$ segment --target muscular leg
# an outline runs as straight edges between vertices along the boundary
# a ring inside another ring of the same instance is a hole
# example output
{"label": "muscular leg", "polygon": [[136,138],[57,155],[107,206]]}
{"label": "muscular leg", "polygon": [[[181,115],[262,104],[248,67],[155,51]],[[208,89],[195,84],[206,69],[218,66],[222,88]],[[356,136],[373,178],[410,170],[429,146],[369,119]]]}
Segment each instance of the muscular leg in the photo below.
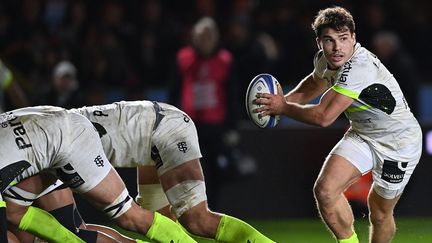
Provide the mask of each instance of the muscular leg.
{"label": "muscular leg", "polygon": [[130,209],[122,210],[127,201],[118,201],[120,196],[125,190],[125,186],[120,177],[114,169],[111,169],[107,176],[97,185],[89,191],[83,194],[84,197],[95,206],[100,209],[108,210],[108,206],[112,205],[117,207],[112,211],[121,212],[123,213],[118,216],[114,216],[114,219],[121,228],[140,233],[157,242],[170,242],[170,240],[183,243],[191,242],[195,242],[172,221],[163,216],[141,208],[137,204],[132,201]]}
{"label": "muscular leg", "polygon": [[348,161],[342,157],[337,155],[330,155],[327,159],[322,168],[314,187],[314,193],[320,215],[327,226],[335,236],[338,239],[346,239],[352,236],[354,232],[353,224],[354,220],[353,214],[350,205],[343,194],[344,190],[357,180],[361,175],[357,168]]}
{"label": "muscular leg", "polygon": [[[185,227],[187,231],[197,236],[214,239],[221,242],[273,242],[248,224],[238,219],[225,215],[210,211],[208,207],[207,200],[204,200],[186,210],[179,218],[179,222]],[[165,192],[169,191],[171,188],[187,181],[204,181],[203,173],[198,159],[195,159],[182,164],[167,172],[160,176],[161,183]],[[171,202],[175,208],[175,202]],[[168,197],[171,201],[174,199]],[[185,198],[180,201],[184,202]]]}
{"label": "muscular leg", "polygon": [[[210,211],[207,205],[207,201],[203,201],[186,212],[179,218],[179,222],[192,234],[209,238],[214,238],[222,215]],[[167,172],[160,176],[160,180],[163,188],[166,191],[178,184],[184,181],[191,180],[195,180],[204,181],[203,173],[198,159],[184,163]]]}
{"label": "muscular leg", "polygon": [[[167,217],[171,218],[172,220],[176,220],[175,216],[170,210],[170,206],[162,189],[157,172],[156,168],[153,166],[138,166],[137,169],[137,177],[138,191],[138,195],[136,199],[137,203],[142,207],[151,211],[156,211]],[[145,186],[146,190],[142,190]]]}
{"label": "muscular leg", "polygon": [[[34,204],[39,207],[49,212],[64,226],[72,232],[76,233],[82,239],[87,242],[109,243],[120,242],[135,242],[135,240],[125,237],[117,232],[114,234],[114,230],[107,232],[113,233],[113,236],[101,232],[97,232],[85,230],[86,226],[82,220],[75,222],[74,208],[76,211],[76,207],[72,192],[69,188],[64,188],[62,189],[56,189],[36,200]],[[32,234],[19,230],[15,227],[10,227],[21,242],[33,242],[35,238]],[[34,189],[45,184],[43,180],[38,180],[35,178],[30,178],[32,179],[23,181],[21,187],[25,187],[27,189]],[[11,204],[11,208],[8,210],[24,210],[24,207],[17,205]],[[48,182],[55,180],[53,177]],[[82,229],[78,232],[77,227]]]}
{"label": "muscular leg", "polygon": [[[129,242],[136,242],[128,237],[125,237],[114,230],[108,231],[98,231],[98,229],[88,228],[86,224],[82,220],[80,216],[79,219],[83,222],[77,224],[74,210],[77,210],[75,202],[72,191],[68,188],[64,188],[62,189],[56,190],[43,196],[34,203],[39,207],[52,213],[57,219],[61,223],[67,228],[72,231],[77,228],[81,230],[76,234],[81,238],[87,242],[91,240],[93,242],[96,238],[96,242],[100,243]],[[54,213],[63,207],[71,207],[67,209],[69,210],[59,213]]]}
{"label": "muscular leg", "polygon": [[[84,242],[63,226],[51,215],[45,211],[25,204],[21,205],[9,200],[7,210],[7,218],[11,226],[18,227],[18,229],[29,232],[51,242]],[[30,198],[35,198],[35,195],[39,194],[49,185],[53,183],[48,177],[47,178],[39,175],[28,178],[27,180],[23,181],[16,185],[16,188],[21,189],[27,192],[26,196],[30,196]]]}
{"label": "muscular leg", "polygon": [[[54,183],[56,179],[52,175],[48,174],[39,175],[33,176],[26,179],[17,184],[16,187],[20,188],[27,192],[33,193],[35,195],[39,194],[46,188],[50,185]],[[8,201],[7,204],[8,205],[7,210],[7,215],[8,221],[14,225],[18,226],[21,219],[27,211],[28,207],[19,205]]]}
{"label": "muscular leg", "polygon": [[396,231],[396,227],[393,215],[393,210],[399,199],[401,197],[399,196],[393,199],[385,199],[378,195],[372,188],[370,192],[368,202],[370,213],[369,217],[371,225],[370,228],[370,243],[387,243],[391,241]]}

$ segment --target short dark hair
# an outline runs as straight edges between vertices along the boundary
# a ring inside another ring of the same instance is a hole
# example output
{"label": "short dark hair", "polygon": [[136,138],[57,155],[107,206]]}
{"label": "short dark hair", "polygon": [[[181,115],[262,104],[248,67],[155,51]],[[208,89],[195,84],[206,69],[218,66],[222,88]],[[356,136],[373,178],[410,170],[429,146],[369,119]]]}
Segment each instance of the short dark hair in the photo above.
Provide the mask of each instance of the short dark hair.
{"label": "short dark hair", "polygon": [[355,23],[352,16],[350,12],[344,8],[336,6],[320,10],[315,18],[314,22],[312,24],[312,28],[318,38],[321,34],[323,29],[329,27],[334,29],[338,31],[342,31],[347,27],[351,33],[355,33]]}

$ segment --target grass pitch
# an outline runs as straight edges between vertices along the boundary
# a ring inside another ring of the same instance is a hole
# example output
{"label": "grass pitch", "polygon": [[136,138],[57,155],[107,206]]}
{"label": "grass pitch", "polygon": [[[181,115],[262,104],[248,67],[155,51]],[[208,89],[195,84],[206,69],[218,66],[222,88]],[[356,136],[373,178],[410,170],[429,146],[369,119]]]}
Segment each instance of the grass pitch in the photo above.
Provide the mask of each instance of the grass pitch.
{"label": "grass pitch", "polygon": [[[262,221],[252,220],[248,220],[249,223],[269,237],[279,243],[335,243],[335,241],[319,219],[297,219],[295,220],[268,220]],[[432,243],[432,217],[430,218],[396,218],[397,228],[397,233],[392,243]],[[368,223],[366,219],[356,221],[355,226],[360,242],[368,242]],[[136,234],[119,230],[133,238],[137,238]],[[209,243],[215,241],[201,240],[196,241],[203,243]]]}

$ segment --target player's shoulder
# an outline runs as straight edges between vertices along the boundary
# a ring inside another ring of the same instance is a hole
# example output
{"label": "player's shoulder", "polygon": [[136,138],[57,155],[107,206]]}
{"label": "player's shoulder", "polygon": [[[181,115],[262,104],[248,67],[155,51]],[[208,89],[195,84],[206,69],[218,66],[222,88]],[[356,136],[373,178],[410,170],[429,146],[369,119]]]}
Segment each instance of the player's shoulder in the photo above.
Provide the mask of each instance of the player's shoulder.
{"label": "player's shoulder", "polygon": [[378,58],[372,53],[364,47],[362,47],[358,42],[355,47],[353,56],[352,57],[346,64],[351,66],[351,68],[358,69],[366,69],[371,67],[375,65],[379,62]]}

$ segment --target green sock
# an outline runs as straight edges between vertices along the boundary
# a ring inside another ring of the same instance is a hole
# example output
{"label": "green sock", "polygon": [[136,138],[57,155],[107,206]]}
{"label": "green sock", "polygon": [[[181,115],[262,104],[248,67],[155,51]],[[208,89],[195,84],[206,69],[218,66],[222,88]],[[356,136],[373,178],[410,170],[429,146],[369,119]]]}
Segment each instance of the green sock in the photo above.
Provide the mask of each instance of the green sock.
{"label": "green sock", "polygon": [[254,228],[248,224],[236,218],[226,215],[221,218],[216,234],[215,240],[219,242],[246,242],[273,243],[275,242],[262,234]]}
{"label": "green sock", "polygon": [[356,233],[354,232],[352,235],[352,236],[347,239],[341,239],[337,241],[340,243],[359,243],[359,241]]}
{"label": "green sock", "polygon": [[149,243],[149,242],[137,239],[135,241],[138,243]]}
{"label": "green sock", "polygon": [[195,243],[197,242],[193,239],[185,232],[172,220],[156,212],[155,211],[153,222],[148,231],[146,237],[157,242],[165,243],[169,242],[182,243]]}
{"label": "green sock", "polygon": [[22,218],[18,227],[19,229],[33,234],[41,238],[49,241],[55,243],[62,243],[66,242],[75,243],[86,243],[73,233],[59,223],[52,215],[45,211],[34,207],[30,206],[27,211]]}

